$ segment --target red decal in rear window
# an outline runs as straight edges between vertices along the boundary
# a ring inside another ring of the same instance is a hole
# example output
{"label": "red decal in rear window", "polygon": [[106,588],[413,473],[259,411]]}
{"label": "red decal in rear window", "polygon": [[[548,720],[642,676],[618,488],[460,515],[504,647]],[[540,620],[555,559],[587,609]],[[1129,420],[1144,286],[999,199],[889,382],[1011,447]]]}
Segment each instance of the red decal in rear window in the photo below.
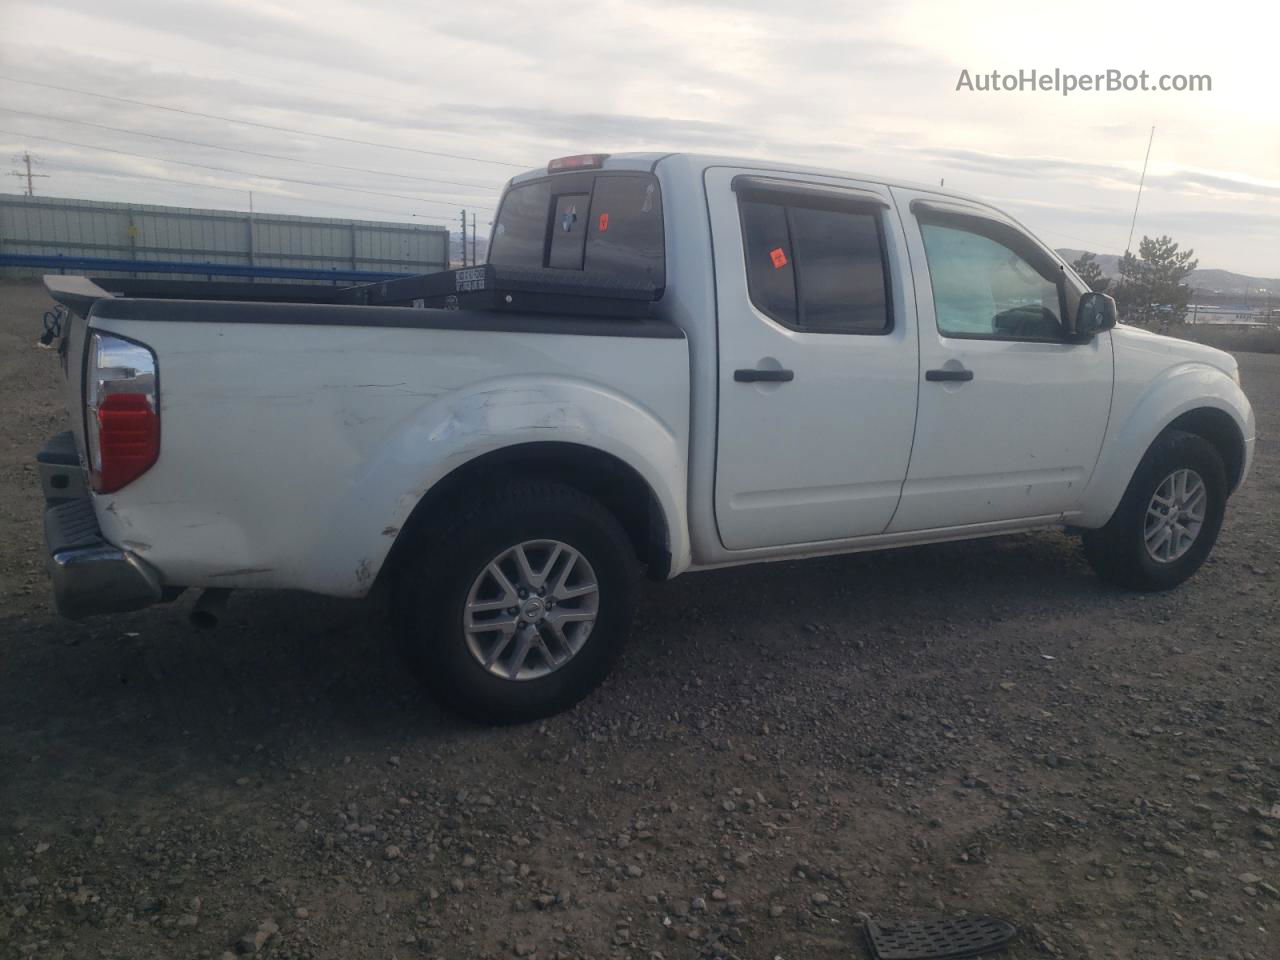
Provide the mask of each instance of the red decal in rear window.
{"label": "red decal in rear window", "polygon": [[776,269],[784,267],[788,264],[788,260],[782,248],[775,248],[769,252],[773,265]]}
{"label": "red decal in rear window", "polygon": [[599,232],[604,232],[608,230],[609,220],[609,214],[606,212],[599,214],[598,225]]}

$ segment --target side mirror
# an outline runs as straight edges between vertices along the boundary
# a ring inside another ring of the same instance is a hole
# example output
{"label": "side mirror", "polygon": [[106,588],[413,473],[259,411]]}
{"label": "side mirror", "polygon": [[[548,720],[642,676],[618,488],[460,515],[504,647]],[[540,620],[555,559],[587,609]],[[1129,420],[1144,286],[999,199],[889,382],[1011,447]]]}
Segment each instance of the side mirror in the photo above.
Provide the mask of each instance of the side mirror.
{"label": "side mirror", "polygon": [[1073,332],[1076,337],[1083,341],[1091,339],[1100,332],[1113,328],[1117,321],[1117,308],[1113,298],[1105,294],[1094,292],[1084,293],[1079,302]]}

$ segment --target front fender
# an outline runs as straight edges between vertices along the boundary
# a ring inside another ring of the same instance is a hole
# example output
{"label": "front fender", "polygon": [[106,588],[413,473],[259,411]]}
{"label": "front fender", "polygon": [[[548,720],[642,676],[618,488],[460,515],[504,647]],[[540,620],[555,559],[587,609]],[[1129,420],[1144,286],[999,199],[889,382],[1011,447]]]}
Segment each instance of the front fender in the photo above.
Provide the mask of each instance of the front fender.
{"label": "front fender", "polygon": [[1117,382],[1117,397],[1099,461],[1083,499],[1083,512],[1072,522],[1089,529],[1105,525],[1117,507],[1140,461],[1160,433],[1181,416],[1194,410],[1210,407],[1230,415],[1246,447],[1242,479],[1251,458],[1255,435],[1255,419],[1250,403],[1239,386],[1219,368],[1200,362],[1185,362],[1167,369],[1142,389],[1131,392],[1136,395],[1132,401],[1122,397],[1123,384]]}
{"label": "front fender", "polygon": [[688,566],[686,454],[683,423],[665,424],[652,410],[600,384],[560,377],[508,377],[481,382],[435,399],[403,422],[369,461],[354,484],[334,507],[326,534],[315,548],[316,563],[334,565],[320,575],[332,592],[358,596],[367,592],[414,507],[435,484],[466,462],[502,448],[533,442],[566,442],[600,450],[626,463],[645,480],[662,510],[670,540],[673,574]]}

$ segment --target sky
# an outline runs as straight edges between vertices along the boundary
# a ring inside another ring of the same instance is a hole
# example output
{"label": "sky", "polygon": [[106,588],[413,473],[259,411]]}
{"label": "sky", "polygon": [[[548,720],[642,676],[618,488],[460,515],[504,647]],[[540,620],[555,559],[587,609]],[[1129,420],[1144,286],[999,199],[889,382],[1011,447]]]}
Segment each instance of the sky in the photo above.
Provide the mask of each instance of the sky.
{"label": "sky", "polygon": [[[482,236],[506,178],[562,154],[675,149],[777,160],[944,185],[1002,205],[1052,246],[1124,252],[1151,127],[1155,133],[1134,237],[1165,234],[1195,251],[1201,266],[1280,278],[1280,44],[1280,5],[1255,2],[1157,3],[872,2],[600,0],[474,0],[466,4],[404,4],[384,0],[285,2],[233,0],[0,0],[0,173],[21,168],[12,158],[31,151],[38,195],[247,210],[279,213],[455,224],[461,207],[476,213]],[[1073,92],[957,90],[961,75],[1055,71],[1210,75],[1213,89],[1199,92]],[[25,180],[5,176],[0,192],[22,192]]]}

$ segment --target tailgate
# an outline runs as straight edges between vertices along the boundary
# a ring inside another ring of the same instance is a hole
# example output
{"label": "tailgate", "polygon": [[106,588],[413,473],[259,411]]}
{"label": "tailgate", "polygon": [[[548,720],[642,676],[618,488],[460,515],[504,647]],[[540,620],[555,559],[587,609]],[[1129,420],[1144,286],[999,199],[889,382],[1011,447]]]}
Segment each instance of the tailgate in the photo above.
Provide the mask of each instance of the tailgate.
{"label": "tailgate", "polygon": [[67,314],[63,324],[62,338],[59,347],[65,380],[63,394],[77,451],[82,465],[86,463],[83,408],[83,388],[84,352],[87,340],[88,314],[98,300],[112,298],[112,294],[102,289],[86,277],[49,275],[43,278],[44,285],[53,299],[66,308]]}

